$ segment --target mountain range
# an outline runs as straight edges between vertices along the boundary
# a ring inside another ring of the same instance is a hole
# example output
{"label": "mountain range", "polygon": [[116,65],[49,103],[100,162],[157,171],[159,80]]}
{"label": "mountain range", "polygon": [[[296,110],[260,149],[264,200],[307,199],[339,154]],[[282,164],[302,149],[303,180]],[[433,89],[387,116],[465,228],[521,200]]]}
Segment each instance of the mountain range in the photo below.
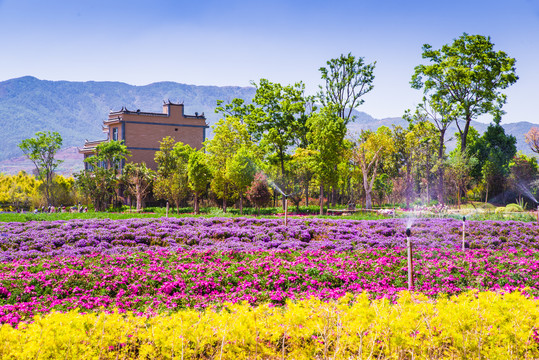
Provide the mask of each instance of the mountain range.
{"label": "mountain range", "polygon": [[[58,157],[64,161],[59,170],[60,173],[69,174],[82,168],[82,156],[76,151],[76,147],[82,147],[85,139],[96,140],[103,138],[101,127],[110,110],[118,110],[123,107],[133,110],[139,109],[150,112],[161,112],[162,101],[184,102],[186,114],[204,113],[210,126],[220,118],[214,111],[217,100],[229,101],[236,97],[250,101],[256,90],[252,87],[235,87],[199,86],[170,82],[158,82],[143,86],[135,86],[119,82],[81,82],[41,80],[30,76],[25,76],[0,82],[0,172],[15,173],[19,170],[31,171],[33,165],[25,158],[17,145],[23,139],[31,137],[38,131],[58,131],[63,139],[63,148]],[[401,118],[392,118],[376,119],[363,112],[355,111],[356,119],[350,126],[349,131],[358,132],[362,129],[375,129],[380,126],[407,125],[406,121]],[[524,141],[524,135],[534,124],[527,122],[503,124],[506,131],[517,138],[519,150],[530,153]],[[486,130],[487,124],[473,121],[473,126],[481,133]],[[449,149],[454,148],[456,139],[447,143]],[[454,124],[447,134],[454,134],[457,130]]]}

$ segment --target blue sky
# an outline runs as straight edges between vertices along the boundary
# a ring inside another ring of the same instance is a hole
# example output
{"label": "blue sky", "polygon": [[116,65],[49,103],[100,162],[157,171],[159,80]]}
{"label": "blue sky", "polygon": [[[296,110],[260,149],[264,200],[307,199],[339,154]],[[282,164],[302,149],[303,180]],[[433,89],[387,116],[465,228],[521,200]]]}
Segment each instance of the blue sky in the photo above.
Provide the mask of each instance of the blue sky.
{"label": "blue sky", "polygon": [[285,84],[305,81],[308,93],[314,94],[321,83],[319,69],[327,60],[349,52],[370,62],[377,61],[373,91],[365,96],[365,104],[358,109],[378,118],[401,116],[406,108],[414,108],[422,93],[409,87],[409,83],[414,67],[421,62],[421,46],[426,43],[439,47],[466,32],[470,34],[490,35],[496,49],[505,51],[517,60],[517,72],[520,78],[516,85],[506,91],[508,98],[504,122],[528,121],[539,123],[536,107],[539,81],[539,0],[490,1],[486,0],[427,1],[377,0],[338,1],[178,1],[166,0],[144,1],[84,1],[0,0],[0,81],[27,75],[49,80],[94,81],[120,81],[135,85],[143,85],[159,81],[172,81],[197,85],[248,86],[250,81],[264,78]]}

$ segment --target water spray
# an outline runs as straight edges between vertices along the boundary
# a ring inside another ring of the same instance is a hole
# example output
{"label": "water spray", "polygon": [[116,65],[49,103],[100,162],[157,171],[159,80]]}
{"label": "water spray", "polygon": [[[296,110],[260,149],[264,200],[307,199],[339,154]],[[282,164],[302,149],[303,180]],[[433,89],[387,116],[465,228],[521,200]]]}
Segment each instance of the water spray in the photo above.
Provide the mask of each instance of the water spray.
{"label": "water spray", "polygon": [[465,251],[465,226],[466,216],[463,216],[462,221],[462,251]]}
{"label": "water spray", "polygon": [[411,230],[409,226],[406,230],[407,242],[407,252],[408,274],[408,290],[412,292],[414,285],[413,273],[412,252],[412,246],[410,238],[411,234]]}

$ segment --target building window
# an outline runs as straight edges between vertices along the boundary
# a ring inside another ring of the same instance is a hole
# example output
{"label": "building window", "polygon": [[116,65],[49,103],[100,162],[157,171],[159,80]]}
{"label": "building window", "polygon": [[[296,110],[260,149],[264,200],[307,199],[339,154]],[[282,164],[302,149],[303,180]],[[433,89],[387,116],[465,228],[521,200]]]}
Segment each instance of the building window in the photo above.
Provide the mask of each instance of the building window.
{"label": "building window", "polygon": [[113,128],[112,131],[112,139],[113,141],[117,141],[118,139],[118,128]]}

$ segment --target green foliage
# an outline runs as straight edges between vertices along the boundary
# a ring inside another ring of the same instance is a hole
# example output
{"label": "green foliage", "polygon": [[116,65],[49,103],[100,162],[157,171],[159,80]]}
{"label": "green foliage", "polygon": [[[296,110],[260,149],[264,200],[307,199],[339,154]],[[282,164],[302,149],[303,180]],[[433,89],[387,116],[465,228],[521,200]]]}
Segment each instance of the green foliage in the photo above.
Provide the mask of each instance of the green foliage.
{"label": "green foliage", "polygon": [[35,137],[22,140],[19,146],[27,158],[33,162],[35,166],[40,179],[44,181],[46,199],[49,204],[52,200],[50,190],[54,171],[62,161],[54,159],[56,152],[62,147],[62,138],[59,133],[47,131],[48,132],[37,132]]}
{"label": "green foliage", "polygon": [[256,153],[256,150],[246,126],[237,117],[228,116],[213,126],[214,133],[214,137],[203,144],[207,155],[207,163],[212,175],[211,187],[214,193],[223,200],[223,211],[226,211],[226,201],[229,197],[231,192],[231,181],[229,177],[228,166],[228,159],[232,158],[241,147],[244,147],[250,151]]}
{"label": "green foliage", "polygon": [[195,196],[194,207],[195,214],[199,214],[199,196],[206,188],[211,179],[211,172],[207,164],[207,158],[205,153],[201,151],[194,151],[189,155],[188,166],[188,182],[189,188],[193,191]]}
{"label": "green foliage", "polygon": [[153,191],[156,198],[174,202],[178,212],[181,203],[187,196],[189,191],[188,182],[188,163],[190,154],[197,151],[191,147],[181,142],[176,142],[172,137],[165,137],[160,143],[160,150],[156,152],[154,159],[157,165],[157,175],[153,184]]}
{"label": "green foliage", "polygon": [[309,119],[307,124],[310,131],[308,137],[310,144],[309,149],[314,151],[311,157],[313,173],[320,183],[324,183],[332,186],[336,183],[338,174],[336,169],[344,150],[344,137],[346,134],[346,127],[344,119],[338,117],[334,106],[328,106],[321,109],[321,111],[312,115]]}
{"label": "green foliage", "polygon": [[126,187],[126,194],[133,195],[136,199],[136,210],[139,211],[142,209],[143,202],[145,198],[149,193],[155,177],[155,172],[147,167],[145,163],[127,163],[123,169],[122,168],[121,180]]}
{"label": "green foliage", "polygon": [[510,57],[504,51],[495,51],[494,46],[489,37],[478,35],[469,35],[465,33],[450,44],[443,45],[441,49],[436,50],[429,44],[424,44],[422,57],[430,62],[426,65],[422,64],[415,67],[415,71],[411,83],[413,88],[419,89],[423,88],[424,94],[429,94],[449,105],[451,110],[450,117],[456,119],[465,119],[464,127],[459,127],[462,151],[466,151],[466,139],[471,120],[483,114],[490,113],[498,124],[503,113],[502,108],[506,101],[506,95],[500,92],[519,80],[515,72],[515,59]]}
{"label": "green foliage", "polygon": [[325,83],[324,87],[320,86],[320,90],[318,97],[323,106],[335,105],[337,115],[344,120],[345,125],[354,120],[352,116],[352,111],[357,107],[364,103],[362,96],[371,91],[373,88],[375,62],[367,65],[362,57],[355,58],[350,52],[348,55],[341,54],[339,58],[333,59],[327,61],[327,67],[320,67],[321,76]]}
{"label": "green foliage", "polygon": [[76,182],[76,186],[84,197],[92,201],[95,209],[99,211],[105,210],[112,201],[116,195],[116,188],[118,184],[118,172],[121,165],[130,154],[125,145],[120,141],[111,141],[100,143],[95,150],[95,155],[85,159],[89,166],[89,170],[84,170],[75,175]]}
{"label": "green foliage", "polygon": [[266,160],[279,166],[280,174],[279,186],[285,188],[285,179],[287,174],[286,165],[291,158],[287,151],[296,141],[306,134],[306,127],[305,108],[306,100],[304,96],[304,84],[300,82],[293,85],[282,86],[278,83],[273,83],[265,79],[261,79],[259,84],[253,83],[256,88],[256,93],[253,101],[256,105],[249,119],[249,131],[255,141],[260,141],[260,146],[268,156]]}

